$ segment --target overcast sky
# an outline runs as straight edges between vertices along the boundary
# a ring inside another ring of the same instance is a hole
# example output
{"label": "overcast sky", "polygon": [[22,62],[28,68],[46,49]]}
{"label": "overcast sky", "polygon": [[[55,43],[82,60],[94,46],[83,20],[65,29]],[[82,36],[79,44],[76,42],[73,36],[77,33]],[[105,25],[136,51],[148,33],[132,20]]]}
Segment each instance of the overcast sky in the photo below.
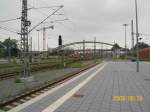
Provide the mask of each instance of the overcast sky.
{"label": "overcast sky", "polygon": [[[70,43],[68,42],[87,40],[93,40],[95,36],[98,42],[99,41],[111,43],[116,42],[121,46],[124,47],[124,27],[121,25],[125,23],[130,24],[127,28],[127,46],[131,48],[131,27],[130,25],[131,19],[135,20],[134,5],[134,0],[28,0],[28,7],[40,7],[47,6],[64,5],[64,8],[57,13],[66,14],[64,15],[56,15],[48,19],[47,21],[50,21],[62,19],[69,18],[69,21],[65,21],[61,23],[57,23],[53,24],[55,28],[52,31],[51,29],[47,30],[47,38],[49,38],[49,47],[56,47],[57,43],[58,35],[62,34],[64,43]],[[0,0],[0,21],[8,19],[20,17],[21,15],[21,0]],[[150,9],[150,0],[138,0],[139,25],[139,33],[150,34],[150,13],[149,15]],[[29,18],[32,23],[31,28],[51,13],[52,13],[53,9],[42,9],[38,10],[29,10]],[[20,31],[20,20],[6,23],[0,23],[0,26],[6,27],[14,31]],[[0,30],[0,38],[7,38],[8,36],[19,39],[18,35],[2,30]],[[37,50],[37,40],[38,34],[35,30],[29,35],[32,36],[34,41],[33,44]],[[144,37],[143,41],[150,44],[150,37]],[[40,46],[42,50],[42,32],[40,32]],[[51,25],[50,23],[45,25],[47,26]],[[38,27],[39,29],[42,25]]]}

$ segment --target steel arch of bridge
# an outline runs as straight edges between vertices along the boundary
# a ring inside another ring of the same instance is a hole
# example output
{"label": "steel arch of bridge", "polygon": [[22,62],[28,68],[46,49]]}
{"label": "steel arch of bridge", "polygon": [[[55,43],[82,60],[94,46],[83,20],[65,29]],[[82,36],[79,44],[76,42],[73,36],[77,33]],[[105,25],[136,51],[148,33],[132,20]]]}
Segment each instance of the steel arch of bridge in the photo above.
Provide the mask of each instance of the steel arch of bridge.
{"label": "steel arch of bridge", "polygon": [[91,43],[94,44],[94,43],[98,44],[102,44],[106,45],[113,46],[113,44],[103,42],[99,42],[95,41],[97,42],[93,41],[82,41],[78,42],[74,42],[63,45],[55,48],[54,50],[57,50],[55,51],[60,50],[64,48],[72,45],[81,44]]}

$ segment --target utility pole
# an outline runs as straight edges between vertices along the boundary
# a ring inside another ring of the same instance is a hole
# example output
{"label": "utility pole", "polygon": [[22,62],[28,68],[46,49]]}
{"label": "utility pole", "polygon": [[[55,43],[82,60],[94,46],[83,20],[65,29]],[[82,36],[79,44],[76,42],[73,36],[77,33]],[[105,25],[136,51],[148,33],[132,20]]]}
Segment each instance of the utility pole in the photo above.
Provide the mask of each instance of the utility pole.
{"label": "utility pole", "polygon": [[40,45],[39,40],[39,30],[38,32],[38,54],[40,52],[40,48],[39,43]]}
{"label": "utility pole", "polygon": [[85,57],[85,40],[83,40],[83,61]]}
{"label": "utility pole", "polygon": [[138,15],[137,4],[137,0],[135,0],[135,8],[136,22],[136,49],[137,59],[136,63],[137,61],[136,70],[138,73],[139,71],[139,37],[138,24]]}
{"label": "utility pole", "polygon": [[8,39],[7,51],[8,49],[8,60],[10,64],[11,62],[11,49],[10,40],[10,36]]}
{"label": "utility pole", "polygon": [[43,51],[45,51],[46,47],[45,49],[46,43],[46,28],[43,28]]}
{"label": "utility pole", "polygon": [[133,50],[134,46],[134,24],[132,19],[131,21],[131,32],[132,42],[132,46],[131,46]]}
{"label": "utility pole", "polygon": [[125,56],[127,56],[127,50],[126,37],[126,26],[127,28],[128,24],[123,24],[123,25],[125,28]]}
{"label": "utility pole", "polygon": [[32,63],[32,52],[33,50],[32,47],[33,49],[32,44],[33,46],[32,41],[32,37],[30,37],[30,63]]}
{"label": "utility pole", "polygon": [[27,0],[22,0],[22,10],[21,25],[21,66],[22,64],[21,71],[21,76],[24,77],[24,78],[29,76],[30,75],[29,64],[29,53],[28,38],[28,27],[29,27],[31,23],[32,22],[28,21],[28,13]]}
{"label": "utility pole", "polygon": [[48,58],[49,50],[49,44],[48,46],[49,37],[47,40],[47,56]]}
{"label": "utility pole", "polygon": [[94,39],[94,58],[96,62],[96,36]]}
{"label": "utility pole", "polygon": [[131,22],[131,34],[132,40],[131,38],[132,43],[131,41],[132,44],[131,49],[131,53],[133,57],[134,55],[134,24],[132,19]]}
{"label": "utility pole", "polygon": [[101,58],[103,58],[103,44],[101,44]]}
{"label": "utility pole", "polygon": [[49,39],[51,38],[47,38],[47,59],[49,56]]}

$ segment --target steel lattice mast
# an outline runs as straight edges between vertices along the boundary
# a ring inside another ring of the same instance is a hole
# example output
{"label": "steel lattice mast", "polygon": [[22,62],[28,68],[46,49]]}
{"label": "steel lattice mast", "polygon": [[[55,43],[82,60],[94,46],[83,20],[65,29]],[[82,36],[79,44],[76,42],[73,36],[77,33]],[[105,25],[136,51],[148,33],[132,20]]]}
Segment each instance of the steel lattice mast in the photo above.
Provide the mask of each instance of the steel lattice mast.
{"label": "steel lattice mast", "polygon": [[22,65],[21,69],[21,73],[22,77],[28,77],[30,73],[29,70],[30,66],[29,68],[29,53],[28,38],[28,28],[30,25],[30,21],[28,21],[28,11],[27,4],[27,0],[22,0],[22,10],[21,25],[21,65]]}

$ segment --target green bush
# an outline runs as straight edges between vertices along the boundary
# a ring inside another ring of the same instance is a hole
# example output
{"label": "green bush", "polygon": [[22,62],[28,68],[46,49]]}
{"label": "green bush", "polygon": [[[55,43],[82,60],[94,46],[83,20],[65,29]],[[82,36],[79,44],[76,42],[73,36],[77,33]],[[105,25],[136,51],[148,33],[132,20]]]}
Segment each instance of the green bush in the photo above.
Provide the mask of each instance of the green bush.
{"label": "green bush", "polygon": [[21,83],[23,82],[19,79],[17,79],[16,78],[15,83]]}

